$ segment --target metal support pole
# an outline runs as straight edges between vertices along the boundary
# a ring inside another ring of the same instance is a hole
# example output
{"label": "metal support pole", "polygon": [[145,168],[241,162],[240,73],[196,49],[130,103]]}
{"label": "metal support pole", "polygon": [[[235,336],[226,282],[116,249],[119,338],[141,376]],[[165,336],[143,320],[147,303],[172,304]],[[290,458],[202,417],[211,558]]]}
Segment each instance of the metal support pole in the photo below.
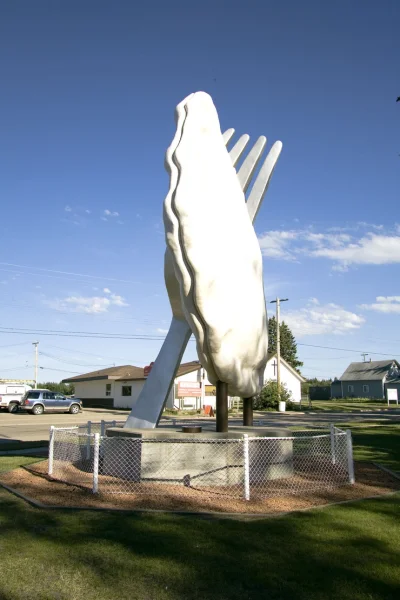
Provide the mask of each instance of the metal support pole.
{"label": "metal support pole", "polygon": [[105,421],[103,420],[101,420],[101,426],[100,433],[101,437],[104,437],[105,433]]}
{"label": "metal support pole", "polygon": [[98,493],[98,483],[99,461],[99,455],[100,441],[100,437],[99,433],[95,433],[97,434],[94,434],[94,451],[93,474],[93,493]]}
{"label": "metal support pole", "polygon": [[228,385],[221,381],[217,381],[216,386],[216,432],[228,432]]}
{"label": "metal support pole", "polygon": [[350,430],[346,430],[346,436],[347,456],[348,464],[349,480],[350,484],[355,484],[354,467],[353,457],[352,440],[352,435]]}
{"label": "metal support pole", "polygon": [[87,439],[86,456],[87,460],[89,460],[91,455],[91,421],[88,421],[87,424]]}
{"label": "metal support pole", "polygon": [[334,466],[336,463],[336,459],[335,440],[335,426],[331,422],[330,427],[331,449],[331,453],[332,463]]}
{"label": "metal support pole", "polygon": [[54,426],[50,426],[49,448],[48,469],[48,474],[50,477],[53,473],[53,465],[54,445],[54,440],[55,430]]}
{"label": "metal support pole", "polygon": [[244,433],[243,440],[244,466],[244,497],[246,501],[250,500],[250,472],[249,449],[249,442],[248,435]]}
{"label": "metal support pole", "polygon": [[253,426],[253,399],[254,398],[251,397],[247,398],[243,398],[243,425],[246,426]]}

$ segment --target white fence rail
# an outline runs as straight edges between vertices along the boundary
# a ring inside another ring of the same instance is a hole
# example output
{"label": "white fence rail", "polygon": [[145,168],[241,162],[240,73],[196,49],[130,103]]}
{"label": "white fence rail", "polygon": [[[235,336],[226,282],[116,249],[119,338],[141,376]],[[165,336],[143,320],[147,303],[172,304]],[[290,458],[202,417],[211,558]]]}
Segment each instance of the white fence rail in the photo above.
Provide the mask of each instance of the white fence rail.
{"label": "white fence rail", "polygon": [[156,438],[108,437],[101,434],[116,422],[91,424],[78,428],[51,428],[50,436],[48,473],[55,479],[90,489],[94,493],[165,495],[173,497],[185,495],[205,495],[210,497],[216,494],[246,500],[253,498],[301,494],[334,487],[354,482],[354,473],[351,432],[340,430],[332,426],[327,430],[291,432],[288,437],[250,437],[246,434],[240,439],[218,439],[199,437],[162,439]]}

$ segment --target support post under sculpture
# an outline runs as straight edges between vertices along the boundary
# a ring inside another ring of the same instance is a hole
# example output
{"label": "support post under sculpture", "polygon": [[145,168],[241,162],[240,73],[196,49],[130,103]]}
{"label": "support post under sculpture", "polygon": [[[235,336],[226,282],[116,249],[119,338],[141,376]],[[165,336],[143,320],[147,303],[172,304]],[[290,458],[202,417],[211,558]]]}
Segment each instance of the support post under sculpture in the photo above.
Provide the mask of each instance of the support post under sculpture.
{"label": "support post under sculpture", "polygon": [[[187,344],[192,332],[184,316],[180,303],[179,285],[175,277],[167,249],[165,264],[165,278],[173,315],[169,331],[136,403],[133,407],[124,427],[133,428],[153,428],[157,426],[170,393]],[[257,176],[247,202],[247,206],[250,218],[254,221],[265,194],[274,169],[282,148],[281,142],[276,142],[268,154]],[[237,175],[243,191],[247,191],[266,143],[266,138],[261,137],[257,141],[244,161]],[[249,136],[242,136],[234,146],[229,154],[234,167],[242,155],[249,140]],[[233,128],[223,134],[224,142],[228,143],[234,133]]]}

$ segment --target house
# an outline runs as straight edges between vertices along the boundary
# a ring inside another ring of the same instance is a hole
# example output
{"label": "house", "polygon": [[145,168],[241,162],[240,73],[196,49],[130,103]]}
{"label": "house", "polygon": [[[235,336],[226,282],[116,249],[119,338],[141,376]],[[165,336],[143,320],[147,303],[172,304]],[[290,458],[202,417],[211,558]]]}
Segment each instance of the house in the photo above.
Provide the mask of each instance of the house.
{"label": "house", "polygon": [[[291,394],[291,399],[293,402],[300,403],[301,399],[301,383],[305,382],[305,380],[290,364],[281,357],[280,359],[281,369],[281,382]],[[276,353],[268,355],[268,358],[264,376],[264,383],[270,380],[277,381],[277,366],[278,366]]]}
{"label": "house", "polygon": [[[83,400],[84,407],[122,408],[130,408],[135,404],[146,379],[145,369],[131,365],[107,368],[63,380],[63,383],[72,383],[75,387],[75,395]],[[166,404],[166,408],[189,409],[200,409],[205,405],[216,406],[216,388],[208,379],[207,374],[198,361],[180,364],[174,384]],[[281,357],[281,381],[287,388],[291,394],[294,402],[300,402],[301,396],[301,383],[305,380]],[[269,356],[265,371],[264,381],[277,380],[277,363],[276,354]],[[229,407],[233,399],[229,397]]]}
{"label": "house", "polygon": [[355,362],[350,364],[339,380],[335,379],[332,383],[331,388],[331,398],[358,397],[381,399],[386,398],[386,393],[387,389],[400,389],[400,364],[394,359],[389,360],[362,362]]}

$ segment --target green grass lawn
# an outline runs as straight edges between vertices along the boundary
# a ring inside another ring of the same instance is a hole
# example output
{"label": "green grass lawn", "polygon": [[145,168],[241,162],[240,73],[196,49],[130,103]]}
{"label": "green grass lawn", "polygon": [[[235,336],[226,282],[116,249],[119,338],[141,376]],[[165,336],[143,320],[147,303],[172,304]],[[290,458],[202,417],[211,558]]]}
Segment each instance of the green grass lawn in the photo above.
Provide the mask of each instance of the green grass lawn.
{"label": "green grass lawn", "polygon": [[[33,509],[7,492],[0,489],[0,600],[11,600],[104,600],[151,600],[242,600],[246,599],[299,600],[395,600],[400,586],[400,564],[398,558],[400,547],[400,495],[377,500],[364,501],[277,518],[243,521],[167,515],[128,515],[113,513],[46,511]],[[355,455],[358,459],[374,460],[395,466],[400,463],[399,426],[390,424],[377,427],[355,424],[353,428]],[[0,457],[0,471],[37,460],[30,457]]]}
{"label": "green grass lawn", "polygon": [[364,461],[374,461],[388,468],[400,473],[400,422],[392,423],[388,422],[383,425],[372,421],[373,422],[339,424],[344,428],[350,426],[352,431],[354,459]]}
{"label": "green grass lawn", "polygon": [[[308,406],[308,401],[302,401],[302,409],[306,411],[339,411],[352,412],[382,409],[388,409],[387,402],[365,399],[360,399],[351,400],[347,399],[327,400],[313,400],[310,409]],[[390,402],[390,409],[400,408],[395,404]]]}

